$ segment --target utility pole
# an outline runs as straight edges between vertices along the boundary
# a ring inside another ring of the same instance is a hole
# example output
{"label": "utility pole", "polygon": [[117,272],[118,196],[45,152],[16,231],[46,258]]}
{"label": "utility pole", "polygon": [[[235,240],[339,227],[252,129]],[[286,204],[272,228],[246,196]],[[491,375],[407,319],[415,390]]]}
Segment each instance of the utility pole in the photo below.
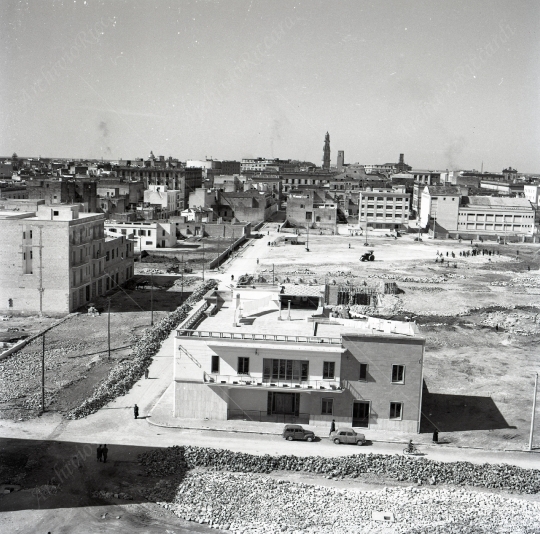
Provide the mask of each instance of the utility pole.
{"label": "utility pole", "polygon": [[220,237],[222,236],[218,236],[217,254],[217,267],[219,271],[220,262],[219,258],[220,254]]}
{"label": "utility pole", "polygon": [[108,300],[108,360],[110,361],[111,354],[110,341],[110,301],[111,301],[110,297],[106,300]]}
{"label": "utility pole", "polygon": [[203,256],[202,261],[202,277],[203,283],[205,280],[205,265],[204,248],[204,241],[202,244],[202,252]]}
{"label": "utility pole", "polygon": [[153,315],[153,273],[151,273],[151,326],[155,325],[154,324]]}
{"label": "utility pole", "polygon": [[181,282],[181,299],[183,303],[183,299],[184,281],[184,271],[185,267],[184,266],[184,256],[182,253],[182,263]]}
{"label": "utility pole", "polygon": [[43,333],[42,338],[42,392],[42,396],[41,405],[42,413],[45,412],[45,333]]}
{"label": "utility pole", "polygon": [[275,271],[274,264],[272,264],[272,276],[273,282],[272,280],[272,285],[275,285]]}
{"label": "utility pole", "polygon": [[306,251],[309,251],[309,222],[307,225],[307,230],[306,247]]}
{"label": "utility pole", "polygon": [[[44,290],[43,285],[43,258],[42,247],[43,249],[42,240],[42,226],[39,226],[39,284],[40,306],[40,316],[43,312],[43,294]],[[33,250],[33,246],[32,248],[31,250]]]}
{"label": "utility pole", "polygon": [[530,433],[528,451],[532,451],[533,438],[534,424],[535,420],[536,402],[537,391],[538,379],[538,373],[535,373],[535,382],[534,391],[533,402],[532,415]]}

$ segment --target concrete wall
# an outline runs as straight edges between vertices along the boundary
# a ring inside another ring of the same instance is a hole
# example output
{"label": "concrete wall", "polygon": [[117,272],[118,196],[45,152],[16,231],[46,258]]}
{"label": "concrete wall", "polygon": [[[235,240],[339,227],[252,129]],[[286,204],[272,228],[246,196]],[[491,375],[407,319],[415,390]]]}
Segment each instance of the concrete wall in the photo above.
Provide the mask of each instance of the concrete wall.
{"label": "concrete wall", "polygon": [[180,418],[186,418],[222,420],[227,420],[227,415],[228,401],[226,388],[220,387],[210,387],[204,383],[181,382],[174,383],[174,416]]}

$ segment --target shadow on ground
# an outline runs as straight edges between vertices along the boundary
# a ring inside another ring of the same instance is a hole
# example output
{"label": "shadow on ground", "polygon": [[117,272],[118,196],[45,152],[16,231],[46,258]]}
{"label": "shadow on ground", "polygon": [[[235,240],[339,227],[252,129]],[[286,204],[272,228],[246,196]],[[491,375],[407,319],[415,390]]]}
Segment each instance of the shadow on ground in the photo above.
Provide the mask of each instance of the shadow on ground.
{"label": "shadow on ground", "polygon": [[[160,490],[164,501],[173,501],[175,489],[182,479],[186,470],[180,469],[173,475],[156,477],[147,475],[144,466],[139,464],[138,455],[156,448],[125,445],[107,445],[108,453],[107,463],[97,460],[97,444],[13,439],[0,439],[0,483],[20,485],[20,490],[0,496],[0,512],[23,510],[69,508],[99,506],[111,504],[131,504],[155,502],[156,483],[165,480],[173,481],[168,490],[166,486]],[[98,494],[106,491],[111,495]]]}
{"label": "shadow on ground", "polygon": [[508,424],[491,397],[486,397],[463,395],[453,395],[441,393],[430,393],[424,381],[422,404],[422,415],[420,433],[428,433],[437,430],[441,432],[451,432],[516,428]]}

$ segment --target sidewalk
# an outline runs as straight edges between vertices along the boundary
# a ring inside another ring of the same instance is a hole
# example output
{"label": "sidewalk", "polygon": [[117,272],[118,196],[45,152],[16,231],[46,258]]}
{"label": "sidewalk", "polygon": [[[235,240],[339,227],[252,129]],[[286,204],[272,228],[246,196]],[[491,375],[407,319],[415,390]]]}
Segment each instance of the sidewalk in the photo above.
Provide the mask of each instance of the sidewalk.
{"label": "sidewalk", "polygon": [[[242,420],[217,420],[177,418],[173,416],[173,391],[174,383],[171,383],[149,414],[146,420],[149,424],[163,428],[223,432],[281,436],[284,424]],[[365,435],[366,439],[374,443],[407,444],[411,438],[416,445],[431,445],[438,448],[464,449],[502,453],[509,452],[524,452],[540,454],[540,450],[526,451],[522,449],[486,449],[479,447],[471,447],[455,445],[445,440],[444,434],[439,434],[439,441],[437,445],[432,442],[432,434],[428,433],[424,434],[395,432],[357,428],[356,431]],[[316,436],[322,439],[328,438],[329,427],[302,424],[303,427],[314,432]]]}

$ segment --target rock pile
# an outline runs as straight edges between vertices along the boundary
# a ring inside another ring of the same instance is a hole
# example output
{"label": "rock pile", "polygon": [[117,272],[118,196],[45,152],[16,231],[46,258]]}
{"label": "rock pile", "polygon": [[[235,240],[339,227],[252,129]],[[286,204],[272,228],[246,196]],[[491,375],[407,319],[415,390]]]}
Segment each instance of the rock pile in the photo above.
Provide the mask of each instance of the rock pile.
{"label": "rock pile", "polygon": [[91,397],[87,399],[78,407],[69,413],[67,417],[73,419],[81,418],[94,413],[103,406],[117,397],[126,394],[132,387],[144,374],[145,369],[151,364],[152,358],[159,350],[163,341],[167,338],[171,331],[179,325],[188,315],[194,304],[199,301],[206,292],[213,288],[217,287],[217,282],[211,279],[200,285],[181,306],[160,321],[153,328],[148,328],[132,350],[131,358],[121,361],[112,368],[107,378],[96,387]]}
{"label": "rock pile", "polygon": [[430,283],[435,284],[447,282],[451,279],[463,279],[467,278],[463,275],[454,274],[450,273],[438,276],[426,277],[416,277],[392,274],[390,273],[380,273],[378,274],[369,274],[367,278],[375,278],[386,279],[404,282],[423,283]]}
{"label": "rock pile", "polygon": [[540,470],[526,469],[505,464],[475,464],[468,462],[440,462],[423,458],[413,458],[399,455],[363,454],[341,457],[299,457],[292,455],[271,456],[267,455],[260,456],[224,450],[187,446],[162,449],[158,452],[152,451],[140,455],[140,462],[145,468],[148,475],[155,476],[182,474],[187,469],[202,467],[229,471],[249,473],[270,473],[274,471],[302,471],[339,477],[348,477],[355,478],[364,473],[383,475],[400,481],[428,483],[434,485],[440,483],[512,490],[532,494],[540,492]]}
{"label": "rock pile", "polygon": [[[514,499],[506,499],[497,495],[450,489],[404,488],[386,488],[380,491],[343,490],[278,480],[269,477],[226,473],[188,473],[179,485],[174,504],[159,503],[182,518],[217,528],[239,533],[347,533],[385,532],[402,533],[482,533],[537,532],[540,527],[540,504]],[[382,512],[396,522],[373,521],[373,512]]]}
{"label": "rock pile", "polygon": [[110,499],[114,498],[124,500],[133,500],[132,496],[126,493],[120,492],[122,493],[117,493],[109,492],[101,490],[102,491],[96,491],[92,493],[92,497],[97,498],[106,499]]}
{"label": "rock pile", "polygon": [[516,287],[536,288],[540,288],[540,277],[525,277],[521,278],[515,278],[508,281],[495,281],[489,282],[491,286]]}

